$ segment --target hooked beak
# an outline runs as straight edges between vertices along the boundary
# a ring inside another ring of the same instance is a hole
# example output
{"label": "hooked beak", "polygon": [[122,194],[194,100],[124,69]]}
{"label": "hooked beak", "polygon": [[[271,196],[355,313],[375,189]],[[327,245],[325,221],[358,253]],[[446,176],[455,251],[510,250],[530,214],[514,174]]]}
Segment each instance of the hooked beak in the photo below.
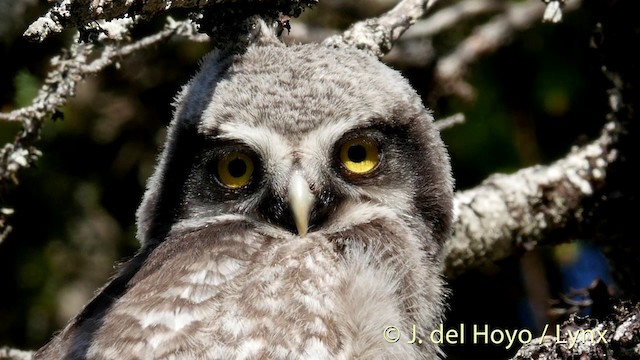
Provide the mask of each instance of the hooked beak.
{"label": "hooked beak", "polygon": [[288,189],[288,198],[289,204],[299,236],[304,237],[307,233],[310,212],[314,201],[314,197],[309,188],[309,184],[299,172],[295,172],[290,181]]}

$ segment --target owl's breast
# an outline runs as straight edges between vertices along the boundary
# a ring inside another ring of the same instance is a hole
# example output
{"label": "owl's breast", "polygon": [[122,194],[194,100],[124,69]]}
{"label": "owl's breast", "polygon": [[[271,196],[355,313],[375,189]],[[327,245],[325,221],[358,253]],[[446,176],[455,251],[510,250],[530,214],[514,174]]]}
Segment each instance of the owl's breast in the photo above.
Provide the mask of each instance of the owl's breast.
{"label": "owl's breast", "polygon": [[[245,358],[328,358],[334,356],[341,346],[336,324],[336,290],[339,285],[340,257],[329,243],[313,237],[274,240],[252,236],[254,240],[240,239],[208,242],[210,246],[173,254],[144,278],[138,280],[113,306],[105,316],[88,352],[89,358],[122,358],[123,353],[130,354],[131,358],[153,359],[171,356],[188,359]],[[152,254],[146,262],[156,263],[151,257],[163,257],[176,250],[168,242],[157,249],[158,254]]]}
{"label": "owl's breast", "polygon": [[[328,236],[315,232],[303,237],[271,238],[246,228],[239,232],[217,227],[170,238],[152,252],[125,292],[101,318],[86,355],[93,359],[160,359],[229,359],[233,358],[280,359],[334,359],[371,358],[383,354],[399,358],[421,358],[426,350],[404,343],[390,344],[381,336],[385,327],[391,325],[409,329],[414,324],[430,325],[440,316],[429,308],[421,308],[419,304],[441,300],[441,283],[433,274],[438,268],[425,266],[425,257],[408,228],[396,226],[394,231],[386,230],[390,220],[380,220],[349,232]],[[397,247],[411,247],[416,248],[397,258]],[[432,279],[429,284],[420,279]]]}

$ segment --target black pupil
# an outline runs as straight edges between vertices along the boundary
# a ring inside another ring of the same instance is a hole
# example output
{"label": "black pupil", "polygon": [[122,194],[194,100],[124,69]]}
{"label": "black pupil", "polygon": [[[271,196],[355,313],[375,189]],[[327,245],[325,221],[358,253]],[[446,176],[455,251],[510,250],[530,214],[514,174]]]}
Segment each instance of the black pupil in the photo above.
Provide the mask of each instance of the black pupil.
{"label": "black pupil", "polygon": [[241,177],[245,174],[247,170],[247,166],[244,160],[237,158],[229,162],[228,167],[229,174],[233,177],[237,178]]}
{"label": "black pupil", "polygon": [[366,149],[361,145],[356,144],[349,147],[347,154],[349,159],[354,162],[358,163],[364,161],[366,158]]}

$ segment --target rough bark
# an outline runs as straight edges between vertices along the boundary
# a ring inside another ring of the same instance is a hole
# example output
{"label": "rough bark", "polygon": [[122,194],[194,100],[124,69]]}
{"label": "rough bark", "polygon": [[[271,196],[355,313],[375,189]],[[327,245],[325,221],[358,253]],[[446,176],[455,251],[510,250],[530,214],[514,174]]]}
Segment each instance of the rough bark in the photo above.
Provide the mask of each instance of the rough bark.
{"label": "rough bark", "polygon": [[602,59],[603,71],[612,84],[608,92],[610,109],[609,118],[621,124],[623,129],[618,146],[621,161],[615,163],[611,169],[604,193],[607,200],[595,205],[594,215],[599,221],[594,228],[598,243],[604,250],[611,263],[614,277],[625,297],[640,300],[640,244],[637,240],[637,229],[638,189],[640,182],[638,171],[638,125],[640,114],[640,54],[637,50],[640,43],[640,2],[627,0],[614,1],[596,2],[593,7],[598,19],[593,41]]}
{"label": "rough bark", "polygon": [[425,13],[437,0],[402,0],[392,9],[379,17],[366,20],[355,23],[347,30],[343,34],[331,37],[324,41],[324,45],[335,47],[355,47],[378,57],[381,57],[390,51],[393,45],[408,28],[415,23],[418,18],[422,17]]}
{"label": "rough bark", "polygon": [[511,175],[493,175],[475,188],[457,193],[455,199],[455,212],[457,216],[452,237],[445,245],[446,274],[453,278],[471,268],[529,250],[541,245],[547,245],[569,240],[578,236],[582,224],[591,218],[586,216],[585,201],[593,196],[606,183],[608,167],[619,158],[615,145],[621,128],[612,121],[605,126],[600,137],[589,145],[574,149],[565,157],[548,166],[536,166],[523,169]]}
{"label": "rough bark", "polygon": [[206,11],[207,24],[210,26],[202,31],[207,32],[212,31],[212,27],[236,24],[253,15],[259,15],[277,18],[279,14],[294,17],[299,16],[305,8],[316,4],[319,0],[271,0],[249,1],[217,0],[148,0],[143,2],[130,0],[61,0],[52,9],[33,23],[23,35],[35,41],[42,41],[52,34],[60,32],[68,27],[75,26],[80,30],[95,29],[95,23],[101,20],[109,20],[127,17],[149,17],[164,13],[173,9],[181,8]]}
{"label": "rough bark", "polygon": [[549,360],[580,359],[603,360],[608,359],[631,360],[640,358],[640,305],[621,302],[612,307],[612,311],[604,318],[600,320],[595,318],[585,318],[574,315],[567,321],[557,327],[547,329],[546,334],[552,334],[535,339],[524,345],[512,359],[517,360],[533,360],[542,359]]}
{"label": "rough bark", "polygon": [[[597,308],[598,301],[594,301],[592,318],[580,318],[574,315],[562,325],[561,333],[524,345],[513,359],[636,359],[640,358],[640,306],[637,301],[640,294],[640,282],[637,275],[640,271],[640,245],[637,240],[636,211],[638,204],[638,186],[640,180],[637,174],[638,109],[640,109],[640,56],[635,50],[640,42],[640,19],[636,16],[640,11],[640,2],[629,0],[600,2],[593,6],[598,18],[593,41],[601,56],[603,64],[602,68],[612,85],[608,92],[610,111],[608,118],[620,127],[615,144],[616,160],[608,166],[607,177],[597,197],[591,197],[583,213],[589,209],[593,224],[589,227],[592,237],[604,250],[611,264],[614,276],[623,296],[634,302],[616,302],[612,307]],[[580,330],[597,334],[595,342],[584,336],[571,347],[571,341]],[[592,294],[590,298],[599,298]]]}

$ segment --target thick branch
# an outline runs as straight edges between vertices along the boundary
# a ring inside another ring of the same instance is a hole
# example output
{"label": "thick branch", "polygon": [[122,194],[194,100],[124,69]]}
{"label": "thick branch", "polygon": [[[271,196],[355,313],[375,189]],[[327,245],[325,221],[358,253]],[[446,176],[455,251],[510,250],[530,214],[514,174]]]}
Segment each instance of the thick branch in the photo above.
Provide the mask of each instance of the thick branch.
{"label": "thick branch", "polygon": [[381,57],[391,50],[393,44],[418,18],[422,17],[425,13],[437,0],[403,0],[389,11],[380,17],[368,19],[354,24],[346,31],[341,35],[331,37],[325,40],[324,44],[328,46],[339,47],[355,47],[378,57]]}
{"label": "thick branch", "polygon": [[619,156],[614,146],[620,130],[618,124],[611,122],[604,127],[599,138],[589,145],[572,150],[567,156],[548,166],[535,166],[521,170],[511,175],[493,175],[475,188],[457,193],[455,199],[456,219],[452,236],[445,246],[446,274],[451,278],[473,267],[498,260],[519,252],[529,250],[542,243],[548,244],[567,239],[567,235],[577,235],[579,226],[586,220],[582,202],[593,197],[595,192],[605,184],[608,168]]}

